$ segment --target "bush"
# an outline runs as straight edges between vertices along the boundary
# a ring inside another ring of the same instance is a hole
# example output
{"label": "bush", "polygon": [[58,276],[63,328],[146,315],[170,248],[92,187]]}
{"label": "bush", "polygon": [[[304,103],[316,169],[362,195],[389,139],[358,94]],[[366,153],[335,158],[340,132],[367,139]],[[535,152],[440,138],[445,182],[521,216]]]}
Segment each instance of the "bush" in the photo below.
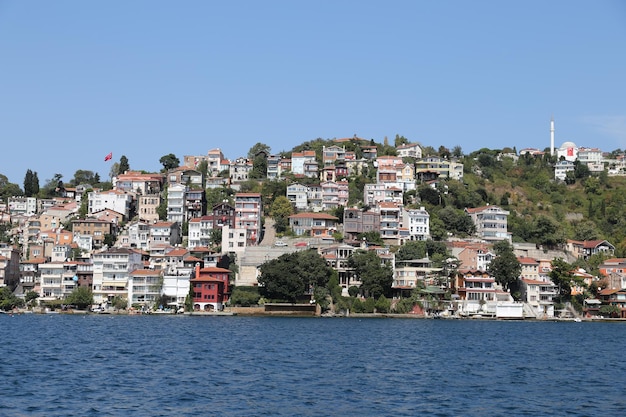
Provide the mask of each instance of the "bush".
{"label": "bush", "polygon": [[257,287],[238,286],[233,289],[233,291],[229,301],[231,305],[236,305],[240,306],[247,307],[258,304],[260,297]]}

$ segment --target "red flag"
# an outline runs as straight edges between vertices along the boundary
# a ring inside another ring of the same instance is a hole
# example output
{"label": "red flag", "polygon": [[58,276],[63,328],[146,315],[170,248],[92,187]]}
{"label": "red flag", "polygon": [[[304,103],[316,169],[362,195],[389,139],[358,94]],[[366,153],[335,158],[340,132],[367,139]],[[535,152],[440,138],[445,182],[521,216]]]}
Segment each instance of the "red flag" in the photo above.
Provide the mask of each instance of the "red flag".
{"label": "red flag", "polygon": [[112,159],[112,152],[111,152],[105,156],[104,161],[108,161]]}

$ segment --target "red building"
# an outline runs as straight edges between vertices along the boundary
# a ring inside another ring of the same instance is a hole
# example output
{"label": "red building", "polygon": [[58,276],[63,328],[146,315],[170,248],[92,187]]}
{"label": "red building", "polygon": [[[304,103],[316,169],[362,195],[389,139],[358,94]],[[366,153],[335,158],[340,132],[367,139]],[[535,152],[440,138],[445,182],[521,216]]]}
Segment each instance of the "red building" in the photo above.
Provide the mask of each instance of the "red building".
{"label": "red building", "polygon": [[195,271],[195,277],[191,279],[191,283],[194,295],[193,300],[194,311],[220,311],[224,309],[224,304],[228,301],[230,292],[229,283],[229,278],[230,270],[216,267],[211,267],[201,268],[197,265]]}

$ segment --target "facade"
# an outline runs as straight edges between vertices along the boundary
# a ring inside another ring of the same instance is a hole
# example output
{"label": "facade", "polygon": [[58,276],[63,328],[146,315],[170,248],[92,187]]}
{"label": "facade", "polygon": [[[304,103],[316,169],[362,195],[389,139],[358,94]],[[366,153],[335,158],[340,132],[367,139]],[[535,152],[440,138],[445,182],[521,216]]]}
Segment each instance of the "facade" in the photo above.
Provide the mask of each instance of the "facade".
{"label": "facade", "polygon": [[161,203],[161,197],[159,192],[155,194],[143,195],[139,195],[137,198],[137,212],[139,219],[144,221],[151,222],[159,220],[159,215],[157,210]]}
{"label": "facade", "polygon": [[463,179],[463,164],[438,157],[427,157],[416,161],[415,166],[416,177],[420,173],[425,171],[437,173],[439,177],[448,178],[460,181]]}
{"label": "facade", "polygon": [[229,173],[232,182],[236,183],[248,181],[250,171],[252,171],[253,166],[253,162],[246,158],[240,157],[230,164]]}
{"label": "facade", "polygon": [[150,225],[150,236],[148,244],[149,248],[160,245],[172,245],[172,246],[180,244],[182,240],[180,223],[176,222],[158,222]]}
{"label": "facade", "polygon": [[128,284],[130,273],[143,268],[143,263],[141,253],[133,249],[121,248],[113,248],[105,251],[93,254],[93,290],[94,303],[99,304],[105,304],[110,302],[117,297],[123,298],[129,300]]}
{"label": "facade", "polygon": [[246,229],[246,245],[255,245],[259,243],[261,237],[262,221],[262,201],[261,194],[257,193],[237,193],[235,196],[235,229]]}
{"label": "facade", "polygon": [[430,239],[429,218],[430,218],[429,214],[423,206],[418,209],[413,209],[403,210],[402,215],[402,223],[408,230],[409,235],[408,239],[412,241],[416,240],[421,241]]}
{"label": "facade", "polygon": [[131,306],[138,306],[151,308],[154,307],[160,296],[163,282],[162,271],[145,269],[138,269],[130,273],[128,277],[128,299]]}
{"label": "facade", "polygon": [[77,286],[78,278],[77,274],[78,264],[75,262],[50,262],[39,265],[40,282],[39,301],[49,301],[62,299],[70,294]]}
{"label": "facade", "polygon": [[185,200],[187,189],[185,185],[176,183],[170,185],[167,190],[167,221],[172,222],[176,222],[183,224],[186,218],[186,207]]}
{"label": "facade", "polygon": [[88,193],[88,216],[106,209],[110,209],[116,212],[123,214],[125,219],[129,219],[134,212],[134,207],[133,203],[134,199],[134,195],[124,191],[109,190],[111,191],[98,192],[94,191]]}
{"label": "facade", "polygon": [[349,266],[348,260],[356,248],[350,245],[333,245],[328,247],[320,248],[320,254],[324,259],[328,266],[332,267],[338,274],[339,284],[342,288],[342,294],[348,296],[348,289],[352,286],[360,286],[361,282],[354,272],[354,269]]}
{"label": "facade", "polygon": [[586,259],[596,254],[601,253],[607,256],[613,256],[615,248],[612,244],[605,240],[578,241],[572,240],[567,240],[567,250],[578,258],[582,258]]}
{"label": "facade", "polygon": [[573,172],[575,169],[575,164],[571,161],[566,160],[562,160],[555,164],[554,169],[554,174],[555,180],[565,181],[568,172]]}
{"label": "facade", "polygon": [[163,190],[164,177],[160,174],[146,174],[136,171],[127,171],[126,173],[117,175],[119,176],[113,178],[113,186],[114,190],[141,195],[149,195],[158,194]]}
{"label": "facade", "polygon": [[403,145],[396,147],[397,154],[399,157],[403,158],[410,157],[408,158],[421,159],[422,157],[422,150],[419,144],[413,143]]}
{"label": "facade", "polygon": [[362,209],[354,208],[347,208],[344,210],[343,227],[343,237],[346,242],[358,242],[359,235],[370,232],[380,232],[380,213],[373,211],[363,211]]}
{"label": "facade", "polygon": [[117,234],[117,224],[107,221],[95,219],[87,219],[83,220],[72,220],[72,232],[75,237],[80,237],[87,236],[91,237],[92,247],[87,249],[90,251],[94,249],[98,249],[104,246],[105,237],[108,235],[113,235]]}
{"label": "facade", "polygon": [[8,286],[12,289],[19,283],[20,275],[20,257],[19,250],[5,243],[0,243],[0,287]]}
{"label": "facade", "polygon": [[333,235],[337,230],[337,218],[328,214],[322,213],[300,213],[289,216],[289,225],[296,236],[306,236],[327,239],[333,239]]}
{"label": "facade", "polygon": [[511,235],[507,230],[507,220],[509,212],[497,206],[483,206],[485,207],[471,208],[466,208],[465,211],[471,218],[476,228],[476,235],[481,239],[492,242],[496,241],[505,240],[511,241]]}
{"label": "facade", "polygon": [[296,152],[292,153],[291,160],[291,172],[297,175],[301,175],[313,178],[317,177],[318,166],[317,165],[315,151],[305,151],[301,152]]}
{"label": "facade", "polygon": [[425,286],[434,284],[433,276],[443,269],[433,267],[432,261],[428,258],[423,259],[418,259],[398,261],[395,262],[394,275],[392,287],[394,298],[407,297],[411,295],[412,290],[421,285]]}
{"label": "facade", "polygon": [[230,271],[224,268],[212,267],[201,268],[197,266],[195,272],[195,276],[191,279],[190,284],[193,289],[193,305],[194,311],[219,311],[223,310],[224,304],[228,301],[230,293],[229,280]]}
{"label": "facade", "polygon": [[363,193],[364,205],[373,207],[378,205],[381,202],[391,202],[401,204],[403,203],[403,190],[394,183],[379,183],[375,184],[365,184]]}
{"label": "facade", "polygon": [[306,210],[308,206],[308,186],[297,183],[292,183],[287,186],[286,195],[289,200],[292,204],[297,210]]}

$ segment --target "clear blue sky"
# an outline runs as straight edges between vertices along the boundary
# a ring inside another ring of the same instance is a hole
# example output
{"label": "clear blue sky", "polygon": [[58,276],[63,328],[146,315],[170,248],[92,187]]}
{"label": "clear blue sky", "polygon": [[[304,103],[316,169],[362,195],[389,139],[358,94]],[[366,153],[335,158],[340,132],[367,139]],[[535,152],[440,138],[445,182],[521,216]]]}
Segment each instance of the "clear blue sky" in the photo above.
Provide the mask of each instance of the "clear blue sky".
{"label": "clear blue sky", "polygon": [[607,151],[626,147],[626,1],[551,0],[495,1],[344,0],[164,1],[0,0],[0,131],[2,142],[0,172],[22,188],[27,168],[37,172],[41,186],[57,172],[68,182],[78,169],[95,171],[106,180],[111,164],[102,159],[112,151],[114,163],[125,154],[132,169],[158,171],[162,155],[201,155],[220,147],[228,159],[243,156],[258,141],[277,153],[309,140],[349,137],[355,135],[380,142],[397,134],[430,147],[460,145],[465,153],[482,148],[548,148],[550,118],[554,114],[557,146],[566,141]]}

